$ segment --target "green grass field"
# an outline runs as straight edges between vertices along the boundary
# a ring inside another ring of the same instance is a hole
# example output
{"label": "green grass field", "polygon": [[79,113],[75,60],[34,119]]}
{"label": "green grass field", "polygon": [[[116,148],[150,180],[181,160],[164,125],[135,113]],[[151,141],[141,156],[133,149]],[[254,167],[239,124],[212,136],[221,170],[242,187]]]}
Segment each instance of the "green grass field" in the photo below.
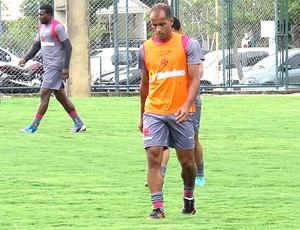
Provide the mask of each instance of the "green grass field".
{"label": "green grass field", "polygon": [[300,96],[202,96],[203,107],[200,139],[204,149],[206,185],[195,189],[197,212],[195,216],[182,216],[182,184],[180,176],[180,167],[173,150],[166,175],[164,192],[166,219],[151,221],[144,220],[151,213],[149,190],[143,186],[146,176],[146,159],[141,136],[137,127],[139,116],[139,97],[103,97],[79,99],[72,99],[88,128],[86,133],[71,134],[72,121],[53,97],[47,112],[37,134],[22,134],[17,131],[31,123],[39,98],[1,98],[0,115],[0,229],[300,229]]}

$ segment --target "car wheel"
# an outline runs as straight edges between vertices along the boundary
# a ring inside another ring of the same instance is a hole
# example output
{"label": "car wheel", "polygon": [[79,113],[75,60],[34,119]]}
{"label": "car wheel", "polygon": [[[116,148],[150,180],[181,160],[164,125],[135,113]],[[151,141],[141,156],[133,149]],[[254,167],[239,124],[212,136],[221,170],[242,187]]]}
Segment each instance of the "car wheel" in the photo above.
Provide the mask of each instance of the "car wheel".
{"label": "car wheel", "polygon": [[211,87],[208,88],[205,88],[205,86],[212,86],[211,82],[210,82],[206,80],[202,80],[204,81],[200,80],[200,86],[201,86],[200,90],[203,91],[213,91],[213,88],[209,88]]}
{"label": "car wheel", "polygon": [[272,81],[266,81],[268,82],[264,82],[263,85],[266,86],[272,86],[276,85],[276,83]]}

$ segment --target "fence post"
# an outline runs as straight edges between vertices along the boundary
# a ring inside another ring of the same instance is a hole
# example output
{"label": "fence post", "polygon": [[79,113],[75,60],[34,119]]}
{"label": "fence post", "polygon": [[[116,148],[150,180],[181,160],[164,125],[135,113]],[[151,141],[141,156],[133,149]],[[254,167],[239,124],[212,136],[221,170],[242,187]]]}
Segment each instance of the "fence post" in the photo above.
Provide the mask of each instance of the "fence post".
{"label": "fence post", "polygon": [[176,18],[179,18],[179,1],[177,0],[171,0],[171,6],[173,14]]}
{"label": "fence post", "polygon": [[88,0],[55,0],[55,11],[57,14],[56,18],[65,24],[73,48],[72,51],[72,57],[70,63],[70,77],[67,81],[67,92],[70,97],[89,97],[91,94],[91,80],[89,68],[89,49],[88,26]]}
{"label": "fence post", "polygon": [[116,92],[119,92],[119,60],[118,43],[118,2],[119,1],[115,0],[113,2],[113,12],[114,30],[114,50],[115,56],[114,54],[115,72],[115,87]]}

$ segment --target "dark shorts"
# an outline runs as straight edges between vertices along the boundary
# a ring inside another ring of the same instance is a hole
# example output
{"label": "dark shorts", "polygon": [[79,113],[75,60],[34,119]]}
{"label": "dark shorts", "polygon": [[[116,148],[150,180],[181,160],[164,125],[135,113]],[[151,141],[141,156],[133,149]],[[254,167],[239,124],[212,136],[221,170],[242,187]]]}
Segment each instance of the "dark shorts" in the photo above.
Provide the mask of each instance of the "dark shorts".
{"label": "dark shorts", "polygon": [[46,69],[44,73],[43,80],[41,88],[46,88],[54,90],[59,90],[64,84],[61,75],[61,70],[53,69]]}
{"label": "dark shorts", "polygon": [[180,150],[188,150],[194,148],[194,135],[193,114],[190,114],[188,120],[184,122],[177,124],[175,118],[178,116],[172,115],[144,114],[143,119],[143,139],[145,148],[153,146],[158,146],[171,147]]}
{"label": "dark shorts", "polygon": [[195,112],[194,117],[193,115],[194,131],[195,135],[198,135],[199,134],[200,126],[201,110],[202,103],[199,95],[197,95],[195,100],[194,102],[196,111]]}

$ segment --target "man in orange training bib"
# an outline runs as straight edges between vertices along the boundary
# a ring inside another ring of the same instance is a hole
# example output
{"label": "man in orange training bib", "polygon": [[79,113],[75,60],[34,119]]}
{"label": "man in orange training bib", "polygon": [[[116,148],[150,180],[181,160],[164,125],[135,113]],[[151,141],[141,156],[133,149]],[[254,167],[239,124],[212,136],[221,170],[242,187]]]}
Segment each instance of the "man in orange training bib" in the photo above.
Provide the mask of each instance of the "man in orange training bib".
{"label": "man in orange training bib", "polygon": [[141,107],[141,112],[139,126],[140,130],[143,134],[144,146],[146,150],[148,163],[147,176],[153,210],[147,219],[159,219],[165,217],[164,210],[162,186],[163,182],[161,171],[161,163],[163,154],[163,150],[169,147],[175,148],[177,156],[182,168],[181,174],[183,181],[183,214],[194,214],[196,211],[195,207],[194,194],[196,171],[196,166],[194,160],[194,129],[192,117],[195,111],[195,107],[193,102],[199,90],[200,79],[199,81],[200,47],[199,42],[187,36],[172,32],[172,26],[174,21],[170,7],[162,3],[157,3],[151,9],[150,18],[155,35],[144,43],[140,48],[139,67],[142,73],[140,89]]}

